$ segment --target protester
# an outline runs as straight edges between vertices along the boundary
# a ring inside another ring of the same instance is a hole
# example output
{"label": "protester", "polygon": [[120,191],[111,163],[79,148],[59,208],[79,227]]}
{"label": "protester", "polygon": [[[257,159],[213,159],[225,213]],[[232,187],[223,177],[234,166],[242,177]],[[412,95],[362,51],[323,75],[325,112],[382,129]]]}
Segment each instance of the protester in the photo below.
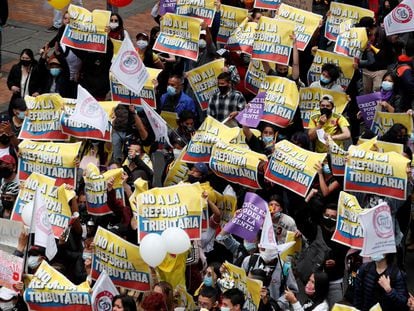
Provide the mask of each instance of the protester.
{"label": "protester", "polygon": [[[50,296],[55,308],[101,308],[116,310],[259,310],[328,310],[343,300],[361,310],[368,310],[378,302],[383,310],[413,310],[414,298],[408,294],[405,270],[410,264],[406,243],[410,230],[412,181],[411,166],[413,142],[412,112],[413,32],[395,31],[395,11],[385,19],[385,29],[376,21],[398,4],[394,1],[313,1],[312,11],[321,17],[283,5],[278,11],[254,8],[250,12],[235,9],[253,7],[252,1],[226,1],[200,6],[197,2],[186,6],[193,16],[167,15],[176,3],[162,0],[152,12],[159,17],[160,27],[138,21],[134,46],[119,53],[119,41],[129,39],[127,32],[137,20],[133,14],[123,18],[116,12],[95,12],[91,21],[70,6],[55,37],[42,48],[38,64],[31,49],[22,50],[19,62],[11,68],[7,83],[13,94],[6,113],[0,115],[0,160],[1,224],[0,259],[17,294],[0,298],[0,308],[48,309]],[[343,25],[361,29],[361,40],[334,42]],[[268,17],[289,19],[296,32],[268,23]],[[76,93],[78,82],[93,97],[81,102]],[[359,95],[379,98],[378,103],[359,103]],[[224,57],[225,68],[214,68],[210,62]],[[364,136],[359,136],[361,114],[366,124]],[[274,83],[267,75],[280,77],[285,83]],[[245,30],[260,24],[255,36]],[[30,235],[21,229],[21,222],[32,229]],[[363,54],[359,59],[352,57],[355,48]],[[382,249],[377,255],[361,256],[372,253],[373,247]],[[350,19],[338,13],[339,3]],[[0,25],[5,23],[4,11],[0,9]],[[414,23],[410,14],[405,29]],[[185,11],[177,2],[176,13]],[[118,2],[107,1],[113,10]],[[28,273],[32,276],[22,291]],[[27,94],[39,98],[23,100]],[[31,138],[19,142],[18,135]]]}

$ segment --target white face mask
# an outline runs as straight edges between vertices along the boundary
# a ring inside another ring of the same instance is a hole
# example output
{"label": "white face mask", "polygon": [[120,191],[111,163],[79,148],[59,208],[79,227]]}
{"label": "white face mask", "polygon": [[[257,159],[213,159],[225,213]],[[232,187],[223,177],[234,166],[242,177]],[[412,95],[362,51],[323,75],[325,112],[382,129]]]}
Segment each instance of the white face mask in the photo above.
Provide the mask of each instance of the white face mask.
{"label": "white face mask", "polygon": [[111,22],[110,21],[109,26],[111,29],[111,30],[115,30],[119,25],[119,23],[115,22]]}
{"label": "white face mask", "polygon": [[139,49],[145,49],[148,45],[148,41],[144,40],[138,40],[136,43]]}
{"label": "white face mask", "polygon": [[173,151],[174,158],[177,159],[180,154],[182,150],[181,150],[174,148]]}
{"label": "white face mask", "polygon": [[200,39],[199,42],[199,48],[203,49],[204,48],[205,48],[207,44],[205,40],[204,39]]}
{"label": "white face mask", "polygon": [[30,269],[34,269],[38,267],[40,264],[40,256],[29,256],[27,261],[28,265],[28,266]]}
{"label": "white face mask", "polygon": [[222,307],[221,306],[220,311],[230,311],[230,308],[228,307]]}

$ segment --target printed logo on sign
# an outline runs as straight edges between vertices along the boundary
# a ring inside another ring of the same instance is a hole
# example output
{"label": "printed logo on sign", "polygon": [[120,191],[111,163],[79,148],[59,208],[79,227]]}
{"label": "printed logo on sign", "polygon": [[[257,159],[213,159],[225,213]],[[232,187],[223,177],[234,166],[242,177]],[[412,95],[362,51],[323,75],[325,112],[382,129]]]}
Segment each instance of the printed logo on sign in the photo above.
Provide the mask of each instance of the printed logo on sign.
{"label": "printed logo on sign", "polygon": [[141,69],[141,65],[139,61],[138,60],[137,56],[134,52],[130,51],[127,51],[122,54],[120,63],[120,67],[123,72],[127,74],[135,74]]}
{"label": "printed logo on sign", "polygon": [[113,295],[111,292],[107,291],[103,291],[99,293],[96,298],[95,305],[96,310],[103,311],[108,311],[112,310],[112,303]]}
{"label": "printed logo on sign", "polygon": [[387,238],[391,237],[394,233],[393,232],[393,225],[389,208],[388,206],[382,206],[378,208],[374,211],[373,218],[373,223],[375,231],[378,237],[383,238]]}
{"label": "printed logo on sign", "polygon": [[80,110],[81,114],[85,116],[86,117],[90,118],[95,117],[98,113],[100,116],[100,112],[101,110],[99,105],[93,97],[89,97],[91,98],[88,98],[83,102]]}
{"label": "printed logo on sign", "polygon": [[36,213],[35,214],[37,227],[38,229],[46,234],[49,234],[49,230],[48,213],[43,211],[44,210],[36,209]]}
{"label": "printed logo on sign", "polygon": [[407,23],[413,18],[413,14],[412,10],[408,5],[404,4],[399,4],[392,12],[392,16],[395,21],[402,24]]}

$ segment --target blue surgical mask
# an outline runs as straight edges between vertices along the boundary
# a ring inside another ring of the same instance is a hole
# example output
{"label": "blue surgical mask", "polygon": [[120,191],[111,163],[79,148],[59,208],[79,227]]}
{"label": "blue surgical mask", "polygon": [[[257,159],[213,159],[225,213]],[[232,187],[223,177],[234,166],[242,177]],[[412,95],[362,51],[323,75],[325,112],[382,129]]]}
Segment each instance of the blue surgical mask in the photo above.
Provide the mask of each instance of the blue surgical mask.
{"label": "blue surgical mask", "polygon": [[206,276],[208,275],[204,276],[203,283],[207,286],[212,287],[213,285],[213,280],[212,276]]}
{"label": "blue surgical mask", "polygon": [[387,91],[391,91],[393,88],[393,82],[387,81],[382,81],[382,82],[381,86],[382,90]]}
{"label": "blue surgical mask", "polygon": [[384,259],[385,258],[384,254],[378,254],[371,256],[371,259],[376,262],[378,262]]}
{"label": "blue surgical mask", "polygon": [[18,115],[17,116],[18,119],[23,120],[25,117],[25,112],[23,111],[19,111]]}
{"label": "blue surgical mask", "polygon": [[27,262],[28,266],[30,269],[34,269],[38,267],[40,264],[40,257],[38,256],[29,256]]}
{"label": "blue surgical mask", "polygon": [[262,136],[262,141],[267,145],[273,142],[273,137],[271,136]]}
{"label": "blue surgical mask", "polygon": [[61,72],[61,69],[59,68],[50,68],[50,74],[54,77],[58,76]]}
{"label": "blue surgical mask", "polygon": [[279,218],[280,217],[282,213],[279,211],[275,213],[274,214],[274,218]]}
{"label": "blue surgical mask", "polygon": [[167,86],[167,93],[172,96],[175,95],[176,95],[176,89],[172,86]]}
{"label": "blue surgical mask", "polygon": [[138,48],[142,50],[146,48],[148,45],[148,41],[144,40],[138,40],[136,43]]}
{"label": "blue surgical mask", "polygon": [[251,242],[245,241],[243,243],[245,249],[249,252],[256,249],[256,243],[252,242],[254,243]]}
{"label": "blue surgical mask", "polygon": [[223,305],[220,309],[220,311],[230,311],[230,308],[228,307],[223,307]]}
{"label": "blue surgical mask", "polygon": [[327,174],[331,174],[331,170],[328,164],[324,164],[322,168],[323,173],[329,175]]}
{"label": "blue surgical mask", "polygon": [[332,81],[331,80],[330,78],[327,78],[322,75],[320,77],[320,82],[321,80],[322,84],[328,84]]}
{"label": "blue surgical mask", "polygon": [[206,40],[202,39],[200,39],[199,42],[199,47],[200,49],[204,49],[206,46],[207,45]]}

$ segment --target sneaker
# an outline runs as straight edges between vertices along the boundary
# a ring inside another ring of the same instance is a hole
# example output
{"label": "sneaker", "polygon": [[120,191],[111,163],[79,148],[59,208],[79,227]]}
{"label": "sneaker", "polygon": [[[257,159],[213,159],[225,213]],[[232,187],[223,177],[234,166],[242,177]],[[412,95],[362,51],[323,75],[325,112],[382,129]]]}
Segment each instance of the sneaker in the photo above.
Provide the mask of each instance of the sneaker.
{"label": "sneaker", "polygon": [[56,26],[52,26],[48,28],[47,31],[50,32],[58,31],[58,28],[54,27]]}

